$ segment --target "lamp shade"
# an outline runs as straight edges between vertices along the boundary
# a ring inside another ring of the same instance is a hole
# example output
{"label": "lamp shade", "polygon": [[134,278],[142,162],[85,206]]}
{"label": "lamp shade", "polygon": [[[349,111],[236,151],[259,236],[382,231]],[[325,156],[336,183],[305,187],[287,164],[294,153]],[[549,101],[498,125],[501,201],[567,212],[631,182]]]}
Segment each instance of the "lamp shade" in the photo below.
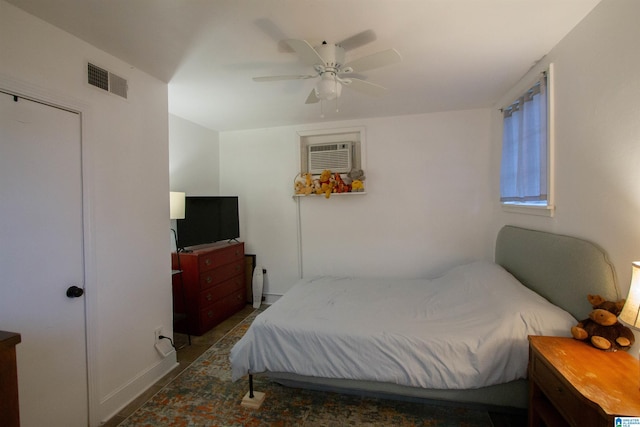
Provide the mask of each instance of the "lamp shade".
{"label": "lamp shade", "polygon": [[622,311],[618,318],[633,328],[640,329],[640,262],[632,262],[632,277],[628,296]]}
{"label": "lamp shade", "polygon": [[170,192],[170,219],[185,219],[185,192]]}

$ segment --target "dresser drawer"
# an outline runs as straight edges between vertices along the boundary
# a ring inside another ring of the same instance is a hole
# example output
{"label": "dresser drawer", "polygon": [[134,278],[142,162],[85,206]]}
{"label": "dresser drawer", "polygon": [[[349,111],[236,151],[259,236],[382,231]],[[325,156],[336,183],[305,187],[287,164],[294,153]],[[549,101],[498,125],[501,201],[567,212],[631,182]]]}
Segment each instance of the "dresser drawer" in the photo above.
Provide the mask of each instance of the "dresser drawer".
{"label": "dresser drawer", "polygon": [[532,362],[534,380],[557,409],[570,424],[576,426],[593,426],[597,425],[600,418],[598,413],[591,407],[587,405],[566,385],[559,379],[555,372],[540,359],[535,356]]}
{"label": "dresser drawer", "polygon": [[207,289],[243,272],[244,264],[243,257],[241,259],[205,272],[200,275],[200,289]]}
{"label": "dresser drawer", "polygon": [[201,255],[198,260],[200,272],[208,271],[237,260],[244,260],[244,249],[242,244],[239,244]]}
{"label": "dresser drawer", "polygon": [[207,307],[215,302],[236,291],[244,288],[244,276],[236,276],[232,278],[209,288],[203,291],[200,296],[199,306],[203,308]]}
{"label": "dresser drawer", "polygon": [[244,288],[214,302],[212,305],[200,311],[200,321],[205,330],[209,329],[236,312],[243,307],[245,304],[246,297]]}

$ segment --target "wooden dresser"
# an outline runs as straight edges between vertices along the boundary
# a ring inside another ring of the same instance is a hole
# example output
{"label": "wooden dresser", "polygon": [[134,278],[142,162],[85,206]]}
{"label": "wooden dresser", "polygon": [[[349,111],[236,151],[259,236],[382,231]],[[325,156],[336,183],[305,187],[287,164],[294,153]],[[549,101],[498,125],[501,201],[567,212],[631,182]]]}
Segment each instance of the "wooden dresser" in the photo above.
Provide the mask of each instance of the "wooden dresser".
{"label": "wooden dresser", "polygon": [[530,385],[529,406],[529,426],[574,426],[578,427],[601,426],[613,427],[616,416],[640,417],[640,393],[639,360],[624,351],[606,352],[597,349],[584,342],[572,338],[558,337],[530,336],[529,381]]}
{"label": "wooden dresser", "polygon": [[[244,244],[240,242],[220,242],[189,252],[181,252],[172,256],[172,269],[181,270],[182,274],[174,275],[173,288],[174,312],[185,313],[186,317],[185,321],[174,326],[175,332],[188,333],[195,335],[202,335],[219,323],[243,308],[246,304]],[[185,286],[183,295],[181,286]]]}

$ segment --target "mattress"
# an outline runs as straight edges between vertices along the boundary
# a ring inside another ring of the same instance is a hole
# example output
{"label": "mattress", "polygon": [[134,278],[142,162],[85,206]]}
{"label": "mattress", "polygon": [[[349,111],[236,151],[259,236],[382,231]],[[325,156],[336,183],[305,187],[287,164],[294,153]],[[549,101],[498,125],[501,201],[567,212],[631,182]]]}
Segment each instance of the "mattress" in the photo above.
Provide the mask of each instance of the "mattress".
{"label": "mattress", "polygon": [[248,373],[285,372],[304,376],[386,382],[405,386],[435,389],[472,389],[505,383],[526,377],[528,354],[527,335],[547,335],[570,336],[570,328],[577,322],[574,317],[524,286],[499,265],[488,262],[475,262],[454,268],[444,275],[433,279],[373,279],[338,277],[325,277],[300,280],[280,299],[257,317],[245,335],[231,350],[232,378],[235,382]]}

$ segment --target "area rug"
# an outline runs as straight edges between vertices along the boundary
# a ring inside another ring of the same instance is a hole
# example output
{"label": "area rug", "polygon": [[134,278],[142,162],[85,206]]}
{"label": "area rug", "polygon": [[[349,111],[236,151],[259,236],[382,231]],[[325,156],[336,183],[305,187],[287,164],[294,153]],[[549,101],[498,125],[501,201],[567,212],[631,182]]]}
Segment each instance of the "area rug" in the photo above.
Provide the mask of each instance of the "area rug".
{"label": "area rug", "polygon": [[120,425],[124,427],[165,426],[195,427],[234,426],[426,426],[491,427],[492,423],[487,412],[473,409],[361,397],[327,392],[294,389],[285,387],[259,376],[254,379],[255,389],[266,393],[266,400],[258,410],[243,408],[240,403],[248,388],[248,380],[232,382],[229,355],[230,349],[244,334],[259,311],[250,315],[204,353],[175,379],[161,390]]}

